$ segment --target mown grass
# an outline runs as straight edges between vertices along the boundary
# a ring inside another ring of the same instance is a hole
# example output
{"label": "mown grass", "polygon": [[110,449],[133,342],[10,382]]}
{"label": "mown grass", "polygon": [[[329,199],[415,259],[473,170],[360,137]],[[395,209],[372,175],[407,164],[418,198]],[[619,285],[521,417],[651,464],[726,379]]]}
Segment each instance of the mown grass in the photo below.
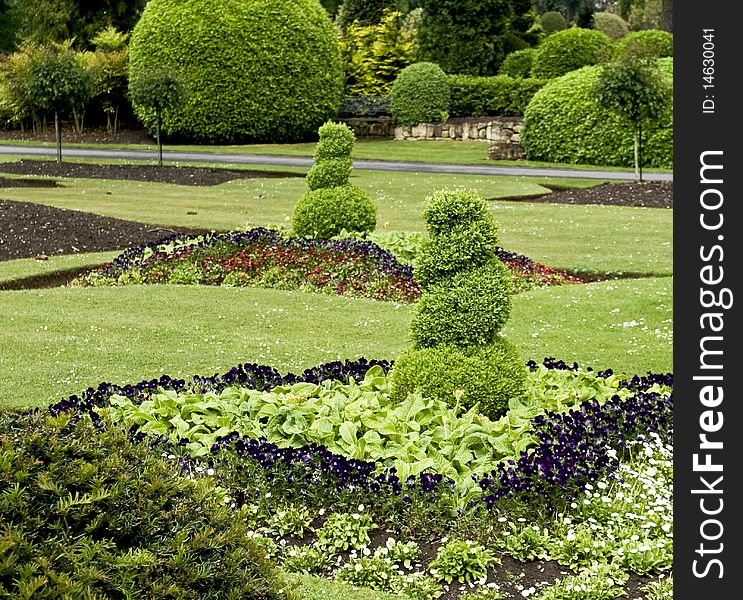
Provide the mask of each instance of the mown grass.
{"label": "mown grass", "polygon": [[86,253],[56,256],[50,256],[45,260],[38,260],[34,258],[19,259],[0,262],[0,290],[10,283],[23,279],[34,278],[40,278],[58,273],[87,268],[92,268],[110,261],[121,252],[115,251],[109,252]]}
{"label": "mown grass", "polygon": [[[408,337],[411,306],[305,293],[274,290],[159,285],[110,288],[64,288],[0,292],[0,308],[3,351],[0,355],[0,406],[15,408],[45,405],[104,381],[123,384],[166,375],[184,377],[222,373],[239,363],[250,362],[271,365],[283,371],[296,371],[328,361],[363,356],[368,358],[393,359],[410,343]],[[621,280],[536,290],[517,296],[506,334],[518,347],[524,360],[537,360],[550,356],[597,368],[609,368],[630,373],[663,372],[671,370],[672,360],[670,324],[672,277],[637,280]]]}
{"label": "mown grass", "polygon": [[[598,181],[390,172],[356,170],[351,180],[370,193],[378,209],[378,230],[423,231],[425,227],[421,216],[427,194],[442,187],[464,187],[476,189],[484,197],[492,200],[491,207],[501,230],[500,242],[503,247],[554,267],[592,273],[639,273],[653,275],[670,275],[672,271],[672,210],[590,205],[561,205],[501,199],[547,194],[551,185],[571,186],[596,185]],[[181,186],[131,181],[80,179],[63,179],[63,187],[54,190],[35,188],[5,188],[2,195],[6,199],[32,202],[168,227],[204,228],[223,231],[254,226],[289,227],[293,207],[307,187],[304,178],[242,179],[211,187]]]}

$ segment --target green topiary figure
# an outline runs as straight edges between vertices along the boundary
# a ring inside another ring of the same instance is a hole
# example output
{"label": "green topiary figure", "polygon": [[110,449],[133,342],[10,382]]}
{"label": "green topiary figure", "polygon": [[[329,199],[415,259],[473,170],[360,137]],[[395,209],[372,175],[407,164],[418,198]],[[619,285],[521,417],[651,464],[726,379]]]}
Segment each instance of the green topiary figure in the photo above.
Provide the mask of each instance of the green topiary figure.
{"label": "green topiary figure", "polygon": [[342,231],[368,233],[376,228],[376,208],[367,193],[348,182],[352,167],[351,155],[355,141],[355,136],[352,130],[345,124],[328,121],[318,129],[319,137],[314,154],[314,164],[307,173],[308,192],[302,196],[295,207],[292,218],[292,227],[295,234],[302,237],[314,237],[318,239],[327,239],[339,235]]}
{"label": "green topiary figure", "polygon": [[[343,79],[337,35],[328,14],[316,0],[225,0],[219,3],[208,0],[153,0],[148,3],[131,35],[129,55],[129,76],[135,80],[143,73],[164,69],[175,71],[190,94],[184,106],[163,116],[163,133],[168,137],[204,143],[285,142],[307,139],[329,118],[336,113],[343,89]],[[135,104],[135,112],[147,128],[154,128],[154,113]]]}
{"label": "green topiary figure", "polygon": [[416,125],[420,123],[437,122],[443,121],[447,119],[450,97],[449,83],[446,74],[437,64],[428,62],[419,62],[408,66],[400,72],[392,86],[390,110],[394,121],[400,125]]}
{"label": "green topiary figure", "polygon": [[496,256],[497,229],[484,200],[473,191],[443,189],[428,198],[424,214],[429,236],[421,245],[415,261],[415,277],[424,290],[411,322],[413,346],[397,358],[392,374],[392,396],[400,401],[415,390],[466,410],[478,403],[480,412],[491,418],[498,418],[507,412],[509,399],[524,394],[527,371],[515,347],[499,334],[510,315],[513,288],[509,270]]}
{"label": "green topiary figure", "polygon": [[585,66],[607,62],[611,57],[613,48],[611,39],[604,33],[592,29],[572,28],[554,33],[548,37],[537,47],[533,57],[533,61],[531,73],[532,77],[546,79],[559,77],[569,72]]}

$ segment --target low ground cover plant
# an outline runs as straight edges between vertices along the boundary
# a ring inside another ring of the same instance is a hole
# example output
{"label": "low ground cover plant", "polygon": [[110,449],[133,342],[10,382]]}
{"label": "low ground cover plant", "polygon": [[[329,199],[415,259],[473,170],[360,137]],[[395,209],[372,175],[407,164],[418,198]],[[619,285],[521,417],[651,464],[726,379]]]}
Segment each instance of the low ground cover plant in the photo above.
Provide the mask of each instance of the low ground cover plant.
{"label": "low ground cover plant", "polygon": [[[247,231],[193,236],[170,236],[144,246],[129,249],[104,266],[76,279],[71,285],[90,286],[160,283],[272,287],[282,289],[296,289],[408,303],[417,300],[421,290],[413,277],[413,269],[407,260],[423,238],[414,234],[372,235],[369,240],[341,236],[327,241],[291,237],[274,230],[255,228]],[[522,255],[496,248],[496,253],[511,271],[515,288],[519,291],[541,286],[581,282],[577,276],[539,264]],[[396,252],[405,257],[399,261]]]}

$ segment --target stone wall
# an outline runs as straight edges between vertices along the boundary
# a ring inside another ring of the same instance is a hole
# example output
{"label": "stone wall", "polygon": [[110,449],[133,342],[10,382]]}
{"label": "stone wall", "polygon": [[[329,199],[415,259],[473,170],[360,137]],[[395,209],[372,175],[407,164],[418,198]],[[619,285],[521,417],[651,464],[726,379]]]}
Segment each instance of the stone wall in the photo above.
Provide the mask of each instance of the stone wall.
{"label": "stone wall", "polygon": [[371,137],[392,138],[402,140],[446,140],[479,141],[490,144],[488,156],[493,159],[520,159],[525,157],[521,143],[523,117],[502,117],[458,118],[439,123],[425,123],[414,126],[401,126],[395,127],[389,117],[379,117],[377,118],[350,118],[340,119],[353,129],[357,137]]}

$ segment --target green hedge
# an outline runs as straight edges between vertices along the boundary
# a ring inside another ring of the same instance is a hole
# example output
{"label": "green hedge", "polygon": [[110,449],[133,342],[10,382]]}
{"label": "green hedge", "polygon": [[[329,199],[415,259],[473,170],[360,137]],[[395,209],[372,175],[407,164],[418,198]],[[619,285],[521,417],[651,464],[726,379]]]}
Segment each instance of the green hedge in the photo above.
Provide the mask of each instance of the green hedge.
{"label": "green hedge", "polygon": [[398,125],[416,125],[420,123],[439,122],[446,119],[450,100],[450,93],[448,79],[445,73],[437,64],[428,62],[419,62],[411,65],[402,70],[397,77],[392,87],[390,108],[393,119]]}
{"label": "green hedge", "polygon": [[518,78],[528,78],[530,75],[535,49],[530,47],[514,51],[508,54],[504,59],[499,69],[498,74]]}
{"label": "green hedge", "polygon": [[[208,0],[152,0],[147,5],[131,35],[129,76],[135,78],[142,73],[162,68],[173,69],[182,79],[189,95],[183,107],[165,114],[163,118],[163,135],[203,143],[288,142],[311,138],[324,122],[336,114],[344,85],[337,34],[326,12],[316,0],[225,0],[219,3]],[[154,127],[154,114],[135,105],[136,114],[148,128]]]}
{"label": "green hedge", "polygon": [[[592,96],[592,89],[598,77],[601,66],[590,66],[570,73],[549,83],[536,94],[526,110],[522,135],[522,142],[528,159],[564,163],[630,167],[634,164],[632,128],[622,121],[615,113],[599,107]],[[673,168],[673,117],[670,113],[662,126],[644,130],[643,165],[648,167]],[[666,58],[657,61],[665,76],[672,82],[673,76],[673,59]]]}
{"label": "green hedge", "polygon": [[523,79],[502,75],[486,77],[463,75],[448,75],[450,93],[449,112],[449,117],[510,116],[519,116],[523,115],[527,105],[536,92],[545,85],[546,80],[530,78]]}
{"label": "green hedge", "polygon": [[582,67],[601,63],[611,58],[613,47],[613,43],[607,35],[599,31],[580,28],[572,28],[554,33],[548,37],[537,47],[534,55],[531,73],[532,77],[546,79],[555,78]]}

